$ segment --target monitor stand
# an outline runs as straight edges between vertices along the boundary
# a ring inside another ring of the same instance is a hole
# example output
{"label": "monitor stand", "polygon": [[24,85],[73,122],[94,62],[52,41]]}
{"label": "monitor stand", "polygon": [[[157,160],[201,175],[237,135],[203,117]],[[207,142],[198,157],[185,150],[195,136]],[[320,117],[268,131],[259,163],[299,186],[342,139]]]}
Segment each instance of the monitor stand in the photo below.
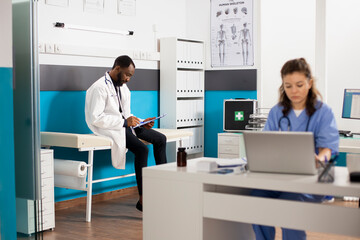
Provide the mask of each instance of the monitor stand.
{"label": "monitor stand", "polygon": [[351,137],[354,135],[350,132],[352,131],[346,130],[339,130],[339,135],[342,136],[347,137]]}

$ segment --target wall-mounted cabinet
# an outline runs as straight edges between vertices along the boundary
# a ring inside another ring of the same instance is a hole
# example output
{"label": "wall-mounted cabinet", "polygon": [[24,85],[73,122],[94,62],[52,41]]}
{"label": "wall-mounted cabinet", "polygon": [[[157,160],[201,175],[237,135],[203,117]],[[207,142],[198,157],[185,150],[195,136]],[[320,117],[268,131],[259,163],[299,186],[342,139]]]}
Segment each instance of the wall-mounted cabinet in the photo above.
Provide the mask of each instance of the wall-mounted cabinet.
{"label": "wall-mounted cabinet", "polygon": [[204,148],[204,70],[204,43],[201,41],[173,38],[164,38],[160,40],[160,112],[168,115],[160,121],[160,128],[183,129],[192,130],[194,135],[187,141],[184,141],[184,145],[188,154],[202,153]]}

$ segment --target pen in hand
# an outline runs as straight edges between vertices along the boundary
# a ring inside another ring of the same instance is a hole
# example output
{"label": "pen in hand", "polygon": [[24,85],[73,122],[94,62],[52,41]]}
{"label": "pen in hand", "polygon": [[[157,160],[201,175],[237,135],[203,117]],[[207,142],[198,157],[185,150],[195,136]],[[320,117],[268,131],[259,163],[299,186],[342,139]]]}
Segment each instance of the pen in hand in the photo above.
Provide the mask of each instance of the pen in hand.
{"label": "pen in hand", "polygon": [[134,116],[130,116],[132,117],[127,118],[127,123],[128,127],[133,127],[139,124],[140,120],[136,117]]}

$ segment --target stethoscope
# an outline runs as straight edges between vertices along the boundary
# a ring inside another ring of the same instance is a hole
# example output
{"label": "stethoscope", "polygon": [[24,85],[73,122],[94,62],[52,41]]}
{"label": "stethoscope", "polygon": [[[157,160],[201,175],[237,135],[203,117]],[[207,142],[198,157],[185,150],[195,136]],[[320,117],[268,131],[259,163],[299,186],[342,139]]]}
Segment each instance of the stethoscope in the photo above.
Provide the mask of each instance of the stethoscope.
{"label": "stethoscope", "polygon": [[[115,89],[117,99],[119,104],[119,109],[121,113],[122,114],[123,114],[122,110],[123,108],[120,97],[117,91],[116,92],[116,88],[114,85],[114,91]],[[113,84],[111,80],[107,78],[107,71],[104,76],[105,78],[105,82],[107,86],[109,82],[111,87],[112,85],[113,87]],[[120,89],[117,90],[120,92]]]}
{"label": "stethoscope", "polygon": [[[287,131],[291,131],[291,124],[290,120],[288,116],[284,116],[284,115],[279,119],[278,124],[279,131],[283,131],[281,129],[281,121],[285,119],[288,123],[288,127]],[[310,121],[312,116],[309,116],[307,122],[306,127],[306,131],[305,129],[306,133],[308,130]]]}
{"label": "stethoscope", "polygon": [[112,84],[111,80],[107,78],[107,73],[105,73],[104,78],[105,76],[105,80],[106,86],[109,82],[110,83]]}

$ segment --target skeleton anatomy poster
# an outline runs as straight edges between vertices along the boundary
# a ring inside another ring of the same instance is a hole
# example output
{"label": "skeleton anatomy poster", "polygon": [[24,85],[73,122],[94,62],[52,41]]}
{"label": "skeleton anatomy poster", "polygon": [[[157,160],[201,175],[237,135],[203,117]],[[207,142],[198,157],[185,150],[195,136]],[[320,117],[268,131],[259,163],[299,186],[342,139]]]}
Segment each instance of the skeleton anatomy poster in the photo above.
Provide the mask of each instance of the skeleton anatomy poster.
{"label": "skeleton anatomy poster", "polygon": [[244,0],[240,1],[232,0],[211,0],[211,63],[212,67],[231,66],[249,66],[254,65],[253,22],[253,0]]}

